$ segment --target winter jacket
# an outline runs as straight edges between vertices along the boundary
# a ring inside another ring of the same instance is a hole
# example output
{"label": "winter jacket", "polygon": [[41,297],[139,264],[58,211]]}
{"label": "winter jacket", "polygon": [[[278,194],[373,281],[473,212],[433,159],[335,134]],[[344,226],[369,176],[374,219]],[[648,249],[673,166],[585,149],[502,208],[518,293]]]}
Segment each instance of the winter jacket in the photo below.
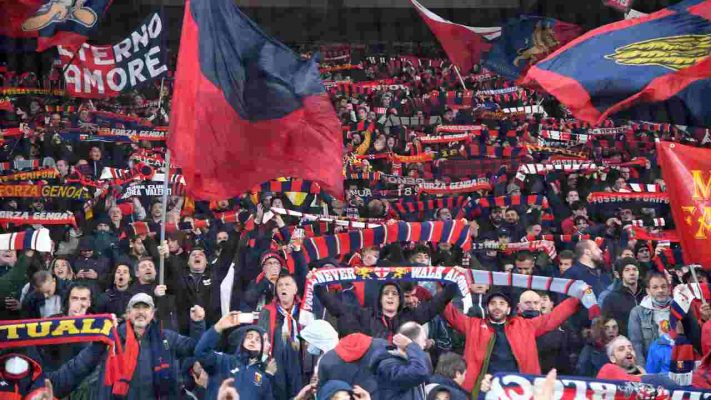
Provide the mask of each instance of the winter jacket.
{"label": "winter jacket", "polygon": [[28,268],[31,260],[23,254],[19,254],[14,266],[0,276],[0,298],[4,300],[0,304],[0,320],[7,320],[20,319],[20,311],[11,311],[6,309],[4,299],[7,297],[12,297],[19,300],[22,288],[28,281]]}
{"label": "winter jacket", "polygon": [[371,367],[378,381],[380,400],[426,400],[425,389],[425,384],[431,373],[431,366],[427,355],[418,344],[412,342],[405,348],[406,356],[402,355],[397,349],[391,348],[380,349],[372,358]]}
{"label": "winter jacket", "polygon": [[[646,296],[640,304],[632,309],[629,316],[628,325],[628,336],[634,347],[638,362],[643,366],[646,362],[646,356],[652,343],[659,338],[659,327],[653,320],[654,311],[651,297]],[[668,313],[668,307],[666,312]]]}
{"label": "winter jacket", "polygon": [[272,376],[266,373],[260,360],[258,361],[250,360],[250,356],[242,347],[244,336],[250,331],[256,331],[263,335],[266,331],[255,325],[240,327],[235,333],[237,337],[237,349],[234,354],[226,354],[215,351],[221,336],[213,327],[203,334],[195,348],[195,354],[203,367],[209,375],[207,394],[206,399],[216,399],[219,388],[223,380],[231,377],[235,379],[234,385],[240,395],[240,398],[259,400],[272,400]]}
{"label": "winter jacket", "polygon": [[325,382],[331,380],[339,380],[347,382],[352,385],[358,385],[371,394],[372,400],[379,400],[378,382],[370,368],[371,358],[388,344],[386,340],[370,337],[361,333],[354,333],[342,338],[333,350],[326,352],[322,357],[319,363],[318,374],[319,382]]}
{"label": "winter jacket", "polygon": [[[450,284],[446,285],[445,289],[436,294],[430,301],[422,302],[415,309],[401,309],[404,305],[404,297],[400,289],[399,285],[395,284],[400,295],[400,304],[401,310],[392,319],[383,315],[380,309],[380,300],[377,308],[363,308],[351,307],[345,304],[334,295],[327,292],[323,286],[317,287],[316,292],[319,299],[330,313],[338,319],[337,330],[342,333],[362,332],[370,336],[389,340],[401,325],[410,321],[414,321],[421,325],[426,323],[442,312],[444,308],[457,292],[457,286]],[[382,298],[382,289],[387,285],[382,285],[378,298]]]}
{"label": "winter jacket", "polygon": [[175,306],[175,313],[178,323],[178,330],[181,334],[185,334],[189,332],[190,324],[190,314],[189,310],[196,304],[204,308],[206,313],[205,320],[208,325],[214,324],[220,318],[220,312],[216,309],[211,307],[213,295],[218,296],[220,292],[213,285],[214,280],[212,278],[211,271],[209,267],[198,277],[191,274],[186,264],[179,262],[179,256],[173,256],[168,258],[168,269],[172,271],[170,279],[167,284],[169,292],[174,296]]}
{"label": "winter jacket", "polygon": [[[426,388],[432,390],[436,391],[441,388],[449,389],[450,396],[450,400],[467,400],[471,397],[469,393],[465,392],[455,381],[450,378],[440,375],[433,375],[428,378],[428,380]],[[435,386],[430,389],[430,385],[437,385]],[[430,398],[428,393],[428,400]]]}
{"label": "winter jacket", "polygon": [[581,280],[591,286],[596,296],[602,293],[612,282],[610,274],[598,268],[592,269],[585,265],[577,262],[563,274],[562,278],[577,280]]}
{"label": "winter jacket", "polygon": [[645,369],[647,373],[668,373],[670,368],[671,362],[672,348],[674,345],[674,341],[666,335],[663,335],[653,342],[650,347],[649,352],[647,355]]}
{"label": "winter jacket", "polygon": [[576,357],[579,352],[580,340],[573,327],[566,323],[541,336],[536,339],[537,346],[539,354],[539,361],[542,371],[548,371],[556,367],[560,375],[573,375],[575,365]]}
{"label": "winter jacket", "polygon": [[128,303],[135,293],[131,289],[130,287],[123,291],[119,291],[114,287],[101,294],[98,299],[96,309],[95,307],[96,313],[113,313],[119,317],[123,316],[126,311]]}
{"label": "winter jacket", "polygon": [[641,382],[641,377],[637,375],[632,375],[628,373],[622,368],[616,365],[611,363],[606,363],[600,370],[596,377],[598,379],[617,380],[621,380],[631,382]]}
{"label": "winter jacket", "polygon": [[[537,375],[541,373],[538,356],[538,350],[531,339],[541,336],[561,325],[562,323],[576,312],[580,301],[576,298],[569,298],[564,301],[554,308],[551,313],[528,319],[516,316],[509,319],[506,323],[504,330],[519,368],[520,373]],[[487,320],[465,316],[463,313],[450,304],[445,309],[444,316],[453,328],[466,336],[464,358],[467,364],[467,369],[463,385],[465,390],[470,391],[479,386],[480,380],[486,372],[481,369],[488,361],[492,345],[492,340],[495,336],[494,329]]]}
{"label": "winter jacket", "polygon": [[587,344],[580,353],[576,368],[575,375],[590,377],[595,377],[604,365],[609,362],[605,347],[594,344]]}
{"label": "winter jacket", "polygon": [[602,307],[602,314],[611,316],[616,320],[619,326],[619,335],[628,336],[628,321],[631,310],[639,304],[645,296],[644,290],[638,284],[637,292],[633,293],[626,287],[621,285],[609,293]]}
{"label": "winter jacket", "polygon": [[[205,330],[204,322],[194,323],[191,327],[191,337],[186,337],[170,330],[162,330],[163,346],[167,346],[167,351],[170,356],[165,362],[171,366],[171,380],[174,384],[170,385],[169,398],[177,398],[180,389],[179,384],[179,374],[180,360],[192,356],[198,339]],[[147,333],[142,339],[136,367],[131,382],[131,386],[126,400],[144,400],[146,393],[140,393],[139,387],[149,390],[153,389],[152,381],[154,376],[152,366],[151,345],[148,341],[150,337]],[[106,400],[116,398],[112,393],[112,386],[103,385],[97,395],[98,400]],[[119,325],[118,333],[124,347],[125,346],[126,334],[126,323]],[[99,382],[104,382],[105,366],[102,362]],[[148,329],[159,329],[158,322],[153,321]]]}

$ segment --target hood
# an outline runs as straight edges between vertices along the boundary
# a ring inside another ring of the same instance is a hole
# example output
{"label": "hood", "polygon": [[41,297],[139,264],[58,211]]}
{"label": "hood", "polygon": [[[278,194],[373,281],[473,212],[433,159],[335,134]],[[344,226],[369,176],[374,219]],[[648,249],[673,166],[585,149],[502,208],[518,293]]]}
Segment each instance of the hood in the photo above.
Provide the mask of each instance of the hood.
{"label": "hood", "polygon": [[341,266],[341,264],[337,259],[330,257],[316,261],[315,264],[314,262],[315,267],[320,269],[320,268],[332,266],[333,267],[337,267]]}
{"label": "hood", "polygon": [[441,392],[445,392],[449,393],[451,399],[452,393],[452,389],[446,386],[436,383],[432,383],[425,386],[426,398],[428,400],[436,400],[437,394]]}
{"label": "hood", "polygon": [[13,357],[17,357],[27,361],[29,370],[32,374],[31,379],[33,381],[37,380],[42,374],[42,368],[40,364],[31,358],[23,354],[15,353],[8,353],[0,356],[0,378],[6,379],[10,379],[10,378],[5,370],[5,366],[6,360]]}
{"label": "hood", "polygon": [[404,306],[404,295],[400,286],[396,281],[384,281],[380,287],[378,293],[377,302],[376,304],[378,312],[382,312],[381,307],[381,300],[383,293],[384,288],[387,286],[395,286],[399,296],[398,314]]}
{"label": "hood", "polygon": [[309,343],[309,346],[313,346],[325,353],[335,348],[338,343],[338,334],[334,328],[325,320],[315,320],[303,328],[300,334],[301,338],[305,340]]}
{"label": "hood", "polygon": [[[231,332],[228,338],[229,350],[238,357],[243,356],[248,356],[248,354],[242,350],[242,345],[245,335],[250,331],[256,331],[263,337],[266,332],[267,331],[257,325],[244,325]],[[260,353],[263,353],[264,344],[262,339]]]}
{"label": "hood", "polygon": [[351,385],[346,382],[339,380],[330,380],[322,385],[318,392],[317,397],[320,400],[330,400],[331,396],[340,391],[346,391],[351,392],[353,388]]}
{"label": "hood", "polygon": [[368,351],[372,343],[373,338],[361,333],[353,333],[341,339],[335,347],[334,349],[337,355],[346,362],[354,362],[360,360]]}

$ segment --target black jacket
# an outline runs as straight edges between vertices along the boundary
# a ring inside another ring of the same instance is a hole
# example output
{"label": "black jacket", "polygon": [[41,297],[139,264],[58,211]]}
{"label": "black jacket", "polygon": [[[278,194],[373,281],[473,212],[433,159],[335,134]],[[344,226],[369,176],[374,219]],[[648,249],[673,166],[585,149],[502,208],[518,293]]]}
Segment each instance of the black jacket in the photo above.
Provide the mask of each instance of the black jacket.
{"label": "black jacket", "polygon": [[631,310],[641,302],[645,295],[644,291],[639,284],[637,294],[633,294],[627,287],[620,285],[621,286],[612,291],[605,299],[602,310],[603,314],[612,316],[618,323],[620,335],[628,336],[628,321]]}
{"label": "black jacket", "polygon": [[[387,339],[393,335],[402,324],[411,321],[423,324],[428,322],[437,315],[441,313],[449,302],[457,293],[457,285],[450,284],[446,285],[445,289],[436,294],[431,300],[421,303],[416,309],[403,309],[404,299],[399,286],[395,284],[400,294],[400,310],[392,319],[383,315],[380,309],[380,300],[377,308],[364,307],[364,308],[353,307],[344,303],[333,294],[327,292],[324,286],[316,287],[316,294],[331,315],[338,319],[337,330],[342,333],[361,332],[373,337]],[[380,299],[383,288],[387,285],[383,284],[378,299]]]}

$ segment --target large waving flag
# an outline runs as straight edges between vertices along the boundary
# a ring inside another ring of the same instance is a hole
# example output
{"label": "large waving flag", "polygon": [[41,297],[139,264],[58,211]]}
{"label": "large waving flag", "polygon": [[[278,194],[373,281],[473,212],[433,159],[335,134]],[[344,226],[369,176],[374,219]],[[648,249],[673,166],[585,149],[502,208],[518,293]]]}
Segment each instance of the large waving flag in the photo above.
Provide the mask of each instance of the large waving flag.
{"label": "large waving flag", "polygon": [[670,199],[672,215],[674,219],[677,233],[680,238],[685,262],[700,264],[707,270],[711,270],[711,249],[709,245],[711,238],[711,149],[701,148],[667,142],[660,142],[656,145],[659,156],[659,160],[664,180],[667,184]]}
{"label": "large waving flag", "polygon": [[[13,39],[25,39],[33,41],[32,48],[39,52],[58,45],[78,49],[81,44],[85,42],[91,33],[97,28],[104,13],[111,4],[113,0],[21,0],[19,1],[6,1],[0,8],[0,22],[0,43],[5,48],[12,46]],[[28,48],[23,43],[22,48]]]}
{"label": "large waving flag", "polygon": [[711,0],[688,0],[644,17],[621,21],[595,29],[574,40],[531,68],[524,79],[524,83],[536,83],[557,98],[579,119],[592,123],[599,123],[612,114],[624,109],[637,106],[669,104],[669,110],[677,115],[673,122],[699,126],[711,125],[711,67]]}
{"label": "large waving flag", "polygon": [[304,60],[287,47],[262,32],[257,25],[241,12],[232,0],[191,0],[186,2],[178,60],[168,144],[177,165],[182,168],[188,191],[194,198],[215,200],[234,197],[265,181],[283,176],[289,176],[318,181],[329,192],[340,197],[342,193],[342,148],[340,123],[321,82],[316,59]]}
{"label": "large waving flag", "polygon": [[439,41],[452,63],[458,67],[462,72],[469,72],[473,66],[479,63],[482,53],[490,49],[491,45],[488,41],[496,38],[501,35],[501,27],[488,27],[484,28],[472,27],[454,23],[444,19],[427,9],[416,0],[410,0],[419,14]]}
{"label": "large waving flag", "polygon": [[493,47],[484,58],[484,66],[496,73],[510,80],[517,80],[526,72],[528,68],[560,47],[583,33],[582,28],[577,25],[563,22],[550,18],[531,16],[523,16],[519,18],[509,20],[502,28],[501,36],[493,42]]}

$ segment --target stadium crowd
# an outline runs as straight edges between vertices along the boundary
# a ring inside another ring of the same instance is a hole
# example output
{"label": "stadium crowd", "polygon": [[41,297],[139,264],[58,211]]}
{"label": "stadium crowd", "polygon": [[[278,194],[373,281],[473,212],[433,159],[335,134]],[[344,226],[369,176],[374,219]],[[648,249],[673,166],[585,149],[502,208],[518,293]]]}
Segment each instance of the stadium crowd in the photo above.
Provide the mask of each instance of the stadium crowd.
{"label": "stadium crowd", "polygon": [[[674,370],[672,328],[686,333],[698,361],[711,347],[711,305],[699,302],[675,329],[669,325],[672,288],[677,284],[709,280],[704,269],[682,264],[679,245],[662,235],[674,227],[668,203],[660,200],[665,188],[655,156],[654,139],[693,143],[698,140],[673,125],[609,119],[600,130],[573,119],[554,99],[506,81],[480,68],[461,77],[444,58],[376,54],[361,47],[329,46],[321,69],[343,129],[345,201],[339,201],[310,182],[278,180],[237,198],[208,202],[185,197],[179,169],[172,168],[166,219],[171,228],[160,242],[162,181],[154,174],[166,172],[162,138],[140,137],[120,141],[101,135],[104,124],[138,123],[157,131],[169,124],[171,80],[156,81],[142,91],[110,99],[82,100],[42,89],[62,89],[57,66],[49,76],[3,72],[1,128],[20,132],[2,138],[3,177],[49,167],[57,173],[24,181],[3,179],[2,233],[49,228],[54,251],[0,250],[0,320],[15,320],[114,313],[126,364],[114,385],[107,385],[106,344],[69,343],[4,349],[0,367],[0,394],[13,393],[22,398],[49,379],[56,398],[83,399],[359,399],[458,400],[491,390],[493,374],[507,372],[539,375],[555,368],[560,375],[641,382],[670,387],[687,385],[669,377],[693,372]],[[303,326],[300,314],[308,280],[321,268],[438,266],[585,281],[596,296],[602,315],[591,320],[578,298],[551,292],[471,283],[472,306],[465,310],[462,294],[453,283],[410,280],[366,280],[315,286],[313,300],[314,320]],[[396,241],[316,258],[304,249],[305,239],[360,229],[355,222],[390,225],[394,220],[416,224],[424,221],[461,222],[469,236],[466,248],[449,241]],[[88,196],[16,196],[6,187],[20,184],[80,187]],[[693,387],[711,388],[705,357],[694,372]],[[9,221],[14,212],[28,212],[39,220]]]}

